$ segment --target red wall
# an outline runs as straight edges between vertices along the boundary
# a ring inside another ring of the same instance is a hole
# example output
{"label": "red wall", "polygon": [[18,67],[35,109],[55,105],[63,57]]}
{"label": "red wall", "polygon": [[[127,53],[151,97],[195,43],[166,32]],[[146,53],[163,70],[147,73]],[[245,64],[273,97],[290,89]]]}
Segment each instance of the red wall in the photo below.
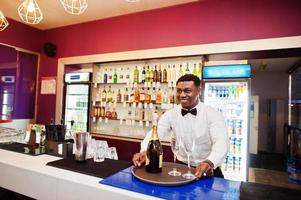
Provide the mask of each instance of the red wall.
{"label": "red wall", "polygon": [[[166,8],[132,14],[65,27],[49,30],[43,32],[44,42],[51,42],[57,45],[58,57],[64,57],[123,51],[154,48],[211,43],[220,42],[233,41],[301,35],[301,28],[300,24],[301,18],[301,0],[225,0],[206,0],[187,4]],[[55,96],[39,96],[38,103],[38,123],[48,123],[50,119],[54,117],[55,111]],[[57,59],[42,56],[41,65],[40,76],[56,76]],[[15,44],[14,37],[7,39],[5,43],[11,43]],[[13,34],[20,38],[21,31]],[[26,40],[30,36],[26,35],[21,39]],[[0,42],[2,42],[2,34],[0,31]],[[28,45],[24,40],[24,45]],[[35,42],[31,38],[30,41]]]}
{"label": "red wall", "polygon": [[8,18],[9,25],[4,31],[0,31],[0,43],[8,44],[14,46],[25,49],[37,52],[41,52],[41,45],[43,40],[42,38],[44,33],[40,30],[31,27]]}

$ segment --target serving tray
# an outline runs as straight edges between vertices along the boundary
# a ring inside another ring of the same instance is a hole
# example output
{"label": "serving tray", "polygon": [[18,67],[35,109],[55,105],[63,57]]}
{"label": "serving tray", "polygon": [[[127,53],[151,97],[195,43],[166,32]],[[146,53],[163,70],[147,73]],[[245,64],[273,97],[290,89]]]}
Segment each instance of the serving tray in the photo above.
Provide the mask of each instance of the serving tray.
{"label": "serving tray", "polygon": [[[191,182],[195,180],[196,179],[191,179],[191,180],[183,178],[182,175],[186,173],[188,171],[188,167],[186,165],[175,163],[167,162],[163,162],[162,172],[160,173],[151,173],[147,172],[144,165],[140,167],[133,167],[132,170],[132,174],[138,179],[144,182],[145,182],[157,185],[168,186],[172,186],[183,185]],[[181,171],[181,176],[172,176],[167,173],[172,170],[175,166],[180,173]],[[194,168],[191,168],[191,172],[194,173]]]}

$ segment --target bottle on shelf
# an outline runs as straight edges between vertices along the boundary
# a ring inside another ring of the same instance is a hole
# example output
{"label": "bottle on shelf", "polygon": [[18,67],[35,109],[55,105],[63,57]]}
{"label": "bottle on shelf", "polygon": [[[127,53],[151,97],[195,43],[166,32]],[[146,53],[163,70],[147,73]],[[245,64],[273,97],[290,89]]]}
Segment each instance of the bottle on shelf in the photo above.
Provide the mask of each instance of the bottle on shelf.
{"label": "bottle on shelf", "polygon": [[146,74],[145,67],[144,65],[141,73],[141,82],[144,83],[146,78]]}
{"label": "bottle on shelf", "polygon": [[106,102],[107,100],[107,93],[104,85],[104,88],[101,93],[101,102]]}
{"label": "bottle on shelf", "polygon": [[113,102],[113,91],[111,90],[111,86],[109,86],[109,88],[107,92],[107,102]]}
{"label": "bottle on shelf", "polygon": [[163,156],[163,151],[161,143],[158,136],[157,127],[158,114],[155,112],[153,115],[153,123],[151,140],[149,141],[146,153],[146,171],[150,173],[158,173],[162,172]]}
{"label": "bottle on shelf", "polygon": [[[178,78],[182,76],[183,76],[183,72],[182,65],[181,63],[179,69],[178,74]],[[173,81],[174,81],[174,80],[173,79]]]}
{"label": "bottle on shelf", "polygon": [[113,75],[112,68],[110,68],[108,75],[108,83],[113,83]]}
{"label": "bottle on shelf", "polygon": [[170,104],[174,104],[175,102],[175,96],[174,92],[174,88],[173,86],[171,92],[170,90],[169,98],[169,102]]}
{"label": "bottle on shelf", "polygon": [[120,83],[124,83],[124,76],[123,67],[120,67],[119,70],[119,81]]}
{"label": "bottle on shelf", "polygon": [[113,83],[116,84],[117,84],[117,77],[118,79],[116,68],[114,71],[113,79]]}
{"label": "bottle on shelf", "polygon": [[189,66],[188,62],[186,65],[185,74],[190,74]]}
{"label": "bottle on shelf", "polygon": [[202,78],[202,63],[199,63],[199,66],[197,75],[201,80]]}
{"label": "bottle on shelf", "polygon": [[197,76],[197,73],[196,64],[194,64],[193,71],[193,75]]}
{"label": "bottle on shelf", "polygon": [[155,65],[155,68],[153,72],[153,82],[158,82],[157,77],[158,72],[157,69],[157,65]]}
{"label": "bottle on shelf", "polygon": [[161,97],[162,95],[161,94],[161,90],[159,87],[156,93],[156,104],[161,104],[161,99],[162,101]]}
{"label": "bottle on shelf", "polygon": [[126,90],[123,96],[123,102],[129,102],[129,97],[128,88],[126,88]]}
{"label": "bottle on shelf", "polygon": [[118,117],[117,113],[114,107],[113,110],[111,113],[111,119],[112,119],[116,120]]}
{"label": "bottle on shelf", "polygon": [[175,82],[176,80],[176,68],[174,64],[173,67],[170,71],[170,76],[171,74],[169,82]]}
{"label": "bottle on shelf", "polygon": [[145,103],[150,103],[151,101],[150,88],[147,88],[147,91],[145,93]]}
{"label": "bottle on shelf", "polygon": [[108,81],[108,72],[106,67],[104,74],[103,75],[103,83],[107,83]]}
{"label": "bottle on shelf", "polygon": [[[168,78],[167,74],[167,70],[165,67],[163,70],[163,74],[162,81],[163,83],[167,83],[167,76]],[[170,68],[170,65],[167,66]]]}
{"label": "bottle on shelf", "polygon": [[147,68],[146,73],[145,82],[150,82],[150,70],[148,65]]}
{"label": "bottle on shelf", "polygon": [[153,90],[151,94],[151,103],[156,103],[156,92],[154,87]]}
{"label": "bottle on shelf", "polygon": [[151,66],[149,73],[149,81],[151,84],[154,80],[153,81],[154,75],[154,71]]}
{"label": "bottle on shelf", "polygon": [[118,91],[116,101],[117,103],[121,103],[122,101],[122,95],[120,89],[118,89]]}
{"label": "bottle on shelf", "polygon": [[142,91],[140,93],[140,102],[143,103],[145,102],[145,92],[144,87],[142,87]]}
{"label": "bottle on shelf", "polygon": [[157,79],[156,77],[157,81],[158,82],[162,83],[162,74],[161,65],[159,65],[159,68],[157,74]]}
{"label": "bottle on shelf", "polygon": [[140,101],[140,92],[138,87],[136,87],[134,91],[134,101],[135,103],[139,103]]}
{"label": "bottle on shelf", "polygon": [[104,118],[105,116],[106,110],[104,106],[102,106],[99,111],[100,111],[99,117]]}
{"label": "bottle on shelf", "polygon": [[108,119],[111,119],[112,117],[112,113],[109,108],[108,108],[105,113],[105,117]]}
{"label": "bottle on shelf", "polygon": [[133,77],[134,81],[132,82],[136,83],[139,83],[139,71],[137,66],[135,66]]}
{"label": "bottle on shelf", "polygon": [[129,67],[127,67],[126,73],[125,78],[126,76],[126,82],[131,82],[131,79]]}

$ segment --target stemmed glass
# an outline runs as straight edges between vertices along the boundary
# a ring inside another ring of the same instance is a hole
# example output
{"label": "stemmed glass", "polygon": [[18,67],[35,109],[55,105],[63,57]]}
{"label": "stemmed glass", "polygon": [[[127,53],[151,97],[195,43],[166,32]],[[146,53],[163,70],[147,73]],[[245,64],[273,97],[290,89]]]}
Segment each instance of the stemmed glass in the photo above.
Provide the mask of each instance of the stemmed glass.
{"label": "stemmed glass", "polygon": [[[174,157],[174,163],[176,163],[176,157],[179,150],[180,144],[180,139],[174,134],[172,134],[171,137],[171,149],[173,153]],[[180,176],[181,174],[181,172],[177,171],[176,167],[174,166],[172,170],[167,173],[171,176]]]}
{"label": "stemmed glass", "polygon": [[187,173],[183,174],[182,177],[186,179],[194,179],[195,177],[195,175],[191,173],[190,158],[194,149],[195,145],[195,142],[194,133],[191,129],[189,132],[185,132],[184,135],[185,139],[182,139],[182,144],[187,155],[188,161],[188,169]]}

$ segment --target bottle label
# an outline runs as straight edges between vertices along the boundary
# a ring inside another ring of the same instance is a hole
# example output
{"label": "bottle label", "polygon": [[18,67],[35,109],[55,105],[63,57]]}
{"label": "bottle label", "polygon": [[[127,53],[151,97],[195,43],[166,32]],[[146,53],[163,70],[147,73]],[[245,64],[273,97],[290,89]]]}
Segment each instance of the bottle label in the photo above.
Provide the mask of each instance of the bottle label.
{"label": "bottle label", "polygon": [[145,164],[146,166],[149,165],[150,162],[148,157],[146,155],[146,159]]}
{"label": "bottle label", "polygon": [[162,153],[159,157],[159,168],[162,168],[163,161],[163,157]]}

